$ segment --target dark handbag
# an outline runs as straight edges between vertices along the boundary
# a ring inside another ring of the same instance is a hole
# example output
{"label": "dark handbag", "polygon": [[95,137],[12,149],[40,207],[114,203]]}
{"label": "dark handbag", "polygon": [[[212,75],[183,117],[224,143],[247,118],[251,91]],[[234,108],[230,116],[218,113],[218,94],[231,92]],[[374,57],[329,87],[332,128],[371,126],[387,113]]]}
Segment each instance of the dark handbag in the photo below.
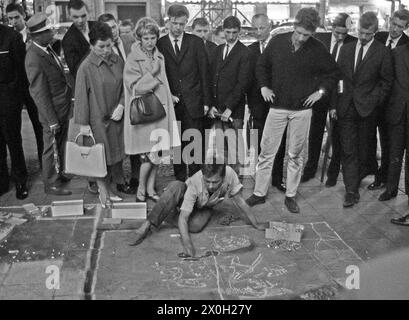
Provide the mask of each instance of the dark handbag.
{"label": "dark handbag", "polygon": [[166,117],[166,113],[164,108],[162,104],[158,98],[154,93],[148,93],[143,95],[131,98],[130,111],[130,121],[131,125],[136,125],[154,122]]}

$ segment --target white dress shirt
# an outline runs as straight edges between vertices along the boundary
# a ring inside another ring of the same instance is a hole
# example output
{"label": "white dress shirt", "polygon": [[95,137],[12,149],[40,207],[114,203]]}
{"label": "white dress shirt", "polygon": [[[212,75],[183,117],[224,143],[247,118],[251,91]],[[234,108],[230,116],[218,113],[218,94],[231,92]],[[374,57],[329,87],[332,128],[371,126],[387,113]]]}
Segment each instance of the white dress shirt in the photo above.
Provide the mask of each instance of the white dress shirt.
{"label": "white dress shirt", "polygon": [[177,43],[177,44],[179,48],[179,50],[181,50],[183,41],[184,33],[182,33],[182,35],[178,38],[173,37],[169,32],[169,38],[171,42],[173,48],[175,52],[176,55],[175,42],[176,38],[178,40]]}
{"label": "white dress shirt", "polygon": [[[238,38],[233,44],[230,44],[226,42],[225,45],[225,46],[223,50],[223,60],[229,55],[231,51],[237,43],[238,42]],[[227,50],[227,54],[226,56],[226,52]]]}
{"label": "white dress shirt", "polygon": [[[360,48],[361,48],[361,42],[359,41],[358,40],[355,52],[355,57],[354,70],[356,69],[358,56]],[[367,52],[374,41],[374,38],[364,46],[363,51],[362,60],[363,60]]]}
{"label": "white dress shirt", "polygon": [[260,53],[264,53],[263,52],[267,46],[272,37],[271,35],[264,41],[259,41],[259,42]]}
{"label": "white dress shirt", "polygon": [[403,34],[399,37],[394,39],[393,40],[390,36],[390,35],[389,33],[387,40],[385,44],[386,47],[388,47],[390,40],[392,40],[391,47],[391,49],[394,49],[397,45],[397,44],[402,36]]}
{"label": "white dress shirt", "polygon": [[28,34],[26,25],[24,28],[24,29],[21,30],[20,33],[21,34],[23,38],[23,42],[26,43],[27,41]]}
{"label": "white dress shirt", "polygon": [[[334,36],[333,34],[331,37],[330,53],[332,54],[332,52],[337,42],[337,40]],[[339,56],[340,50],[344,43],[344,41],[340,41],[339,43],[338,41],[338,47],[335,59],[335,61],[337,61]]]}

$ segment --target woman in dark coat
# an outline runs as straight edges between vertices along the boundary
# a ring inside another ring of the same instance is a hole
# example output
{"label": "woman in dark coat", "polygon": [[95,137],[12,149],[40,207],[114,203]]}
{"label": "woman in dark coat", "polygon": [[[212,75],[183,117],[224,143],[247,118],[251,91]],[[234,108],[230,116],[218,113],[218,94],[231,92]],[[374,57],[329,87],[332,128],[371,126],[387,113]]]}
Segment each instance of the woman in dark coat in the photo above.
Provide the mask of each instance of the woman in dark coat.
{"label": "woman in dark coat", "polygon": [[116,184],[125,184],[122,168],[122,162],[124,158],[123,118],[124,108],[123,75],[124,64],[120,58],[112,52],[113,38],[111,29],[106,23],[97,23],[89,33],[91,48],[91,52],[82,63],[77,73],[75,93],[75,122],[81,125],[80,132],[85,135],[92,134],[97,143],[103,143],[105,147],[106,161],[108,168],[108,176],[104,179],[97,179],[101,203],[104,208],[109,205],[111,201],[119,201],[123,200],[110,191],[109,184],[112,178]]}

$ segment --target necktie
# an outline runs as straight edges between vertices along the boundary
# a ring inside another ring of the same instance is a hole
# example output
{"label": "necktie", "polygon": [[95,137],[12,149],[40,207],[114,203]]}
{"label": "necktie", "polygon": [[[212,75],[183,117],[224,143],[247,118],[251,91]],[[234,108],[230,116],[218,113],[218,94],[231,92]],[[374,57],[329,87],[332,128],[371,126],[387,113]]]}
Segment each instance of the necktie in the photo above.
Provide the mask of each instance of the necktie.
{"label": "necktie", "polygon": [[60,68],[64,71],[64,68],[60,60],[57,55],[54,51],[49,45],[47,48],[47,50],[50,55],[56,62]]}
{"label": "necktie", "polygon": [[229,46],[230,45],[226,44],[226,49],[225,54],[223,60],[225,60],[227,58],[229,50]]}
{"label": "necktie", "polygon": [[123,61],[125,62],[124,56],[123,55],[119,47],[119,46],[118,42],[115,42],[115,48],[117,49],[118,55],[122,60]]}
{"label": "necktie", "polygon": [[335,61],[336,59],[336,57],[338,52],[338,48],[339,46],[337,41],[334,46],[331,54],[334,59]]}
{"label": "necktie", "polygon": [[388,49],[392,50],[393,39],[390,39],[389,42],[388,47],[387,45]]}
{"label": "necktie", "polygon": [[175,44],[175,52],[177,57],[178,57],[180,53],[180,49],[178,45],[178,39],[176,39],[174,40]]}
{"label": "necktie", "polygon": [[263,41],[261,41],[261,53],[263,53],[265,49],[265,42]]}
{"label": "necktie", "polygon": [[355,68],[355,72],[357,70],[359,66],[362,61],[363,55],[363,50],[364,46],[361,45],[360,49],[358,53],[358,56]]}

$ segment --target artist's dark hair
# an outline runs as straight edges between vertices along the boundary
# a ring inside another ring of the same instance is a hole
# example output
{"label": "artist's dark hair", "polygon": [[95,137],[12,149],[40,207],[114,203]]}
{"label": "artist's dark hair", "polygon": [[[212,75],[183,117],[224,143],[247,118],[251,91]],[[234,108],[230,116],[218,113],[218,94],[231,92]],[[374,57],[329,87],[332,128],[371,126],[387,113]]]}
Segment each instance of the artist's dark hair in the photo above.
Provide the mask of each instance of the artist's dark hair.
{"label": "artist's dark hair", "polygon": [[213,34],[217,36],[219,33],[223,32],[223,26],[217,26],[214,31]]}
{"label": "artist's dark hair", "polygon": [[333,28],[337,27],[348,28],[348,20],[350,21],[351,19],[349,15],[345,13],[339,13],[335,18],[332,23],[332,26]]}
{"label": "artist's dark hair", "polygon": [[298,11],[298,12],[295,18],[294,27],[302,27],[307,30],[313,32],[315,32],[318,27],[319,27],[320,23],[320,18],[317,10],[313,8],[303,8]]}
{"label": "artist's dark hair", "polygon": [[185,5],[174,4],[169,7],[167,13],[168,17],[179,18],[185,16],[188,18],[189,18],[189,12]]}
{"label": "artist's dark hair", "polygon": [[201,17],[194,19],[194,20],[192,24],[192,29],[196,29],[195,28],[197,25],[202,26],[208,26],[209,24],[209,23],[206,18]]}
{"label": "artist's dark hair", "polygon": [[217,175],[224,178],[226,174],[226,165],[224,159],[219,158],[215,156],[206,159],[205,163],[201,166],[203,176],[209,178],[214,176]]}
{"label": "artist's dark hair", "polygon": [[401,20],[403,20],[407,22],[408,25],[409,21],[409,11],[405,9],[401,9],[394,12],[392,17],[395,17]]}
{"label": "artist's dark hair", "polygon": [[84,1],[80,0],[70,0],[68,4],[68,10],[73,9],[75,10],[79,10],[83,8],[84,6],[88,12],[88,7]]}
{"label": "artist's dark hair", "polygon": [[103,41],[107,41],[109,39],[113,40],[112,28],[105,23],[98,21],[97,21],[89,32],[90,44],[94,46],[97,42],[99,40]]}
{"label": "artist's dark hair", "polygon": [[378,30],[378,26],[379,24],[377,16],[375,12],[368,11],[363,14],[359,20],[360,27],[365,28],[363,29],[368,29],[374,26],[375,26],[375,28],[374,32],[376,32]]}
{"label": "artist's dark hair", "polygon": [[105,23],[111,21],[115,21],[116,23],[116,19],[112,14],[108,13],[105,13],[103,14],[98,17],[98,21],[101,22]]}
{"label": "artist's dark hair", "polygon": [[15,11],[19,12],[20,14],[24,16],[25,12],[24,13],[24,8],[19,4],[13,3],[11,3],[6,6],[6,13],[7,13]]}
{"label": "artist's dark hair", "polygon": [[237,17],[233,16],[228,16],[223,22],[223,29],[229,29],[238,28],[240,31],[241,27],[241,23],[239,19]]}

